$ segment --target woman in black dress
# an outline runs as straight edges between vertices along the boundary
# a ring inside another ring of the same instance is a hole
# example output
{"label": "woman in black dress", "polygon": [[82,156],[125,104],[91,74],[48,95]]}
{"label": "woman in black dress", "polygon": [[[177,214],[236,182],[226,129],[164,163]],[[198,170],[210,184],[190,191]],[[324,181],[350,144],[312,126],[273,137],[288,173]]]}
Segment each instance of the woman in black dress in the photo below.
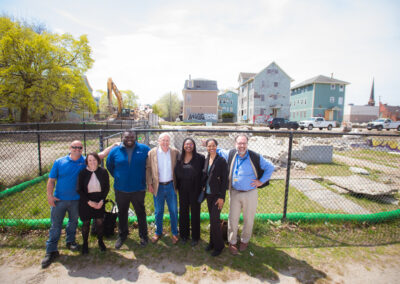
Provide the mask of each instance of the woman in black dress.
{"label": "woman in black dress", "polygon": [[95,219],[96,230],[98,238],[98,244],[101,251],[105,251],[106,249],[103,239],[103,221],[105,209],[105,205],[104,203],[109,191],[110,186],[109,183],[109,173],[103,168],[99,167],[101,161],[97,153],[91,153],[87,155],[85,162],[87,167],[80,172],[78,180],[78,188],[77,190],[80,196],[79,205],[79,216],[83,223],[82,230],[83,241],[82,254],[86,254],[89,252],[88,245],[88,239],[90,228],[90,223],[91,219]]}
{"label": "woman in black dress", "polygon": [[224,204],[226,192],[228,185],[228,167],[225,159],[218,155],[216,151],[218,143],[215,139],[207,139],[206,144],[208,155],[203,166],[203,174],[208,208],[210,219],[210,241],[205,251],[213,250],[211,256],[218,256],[225,247],[222,234],[220,219],[220,214]]}
{"label": "woman in black dress", "polygon": [[[189,219],[191,222],[191,226],[192,240],[191,245],[193,246],[197,245],[200,238],[200,209],[201,205],[197,201],[199,195],[201,190],[201,184],[202,178],[201,178],[205,157],[202,155],[196,152],[196,144],[192,138],[186,138],[183,142],[182,151],[175,168],[176,185],[179,193],[179,231],[182,242],[184,243],[190,238],[190,226]],[[189,209],[191,214],[189,218]]]}

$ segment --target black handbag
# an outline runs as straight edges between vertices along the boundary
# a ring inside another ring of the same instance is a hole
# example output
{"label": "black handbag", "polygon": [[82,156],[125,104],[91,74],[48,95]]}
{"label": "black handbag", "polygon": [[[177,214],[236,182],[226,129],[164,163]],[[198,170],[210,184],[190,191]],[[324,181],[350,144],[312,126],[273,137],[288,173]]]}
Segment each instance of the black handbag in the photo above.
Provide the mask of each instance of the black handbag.
{"label": "black handbag", "polygon": [[205,200],[206,195],[205,194],[205,190],[201,190],[201,191],[198,197],[198,201],[197,199],[198,203],[202,204],[201,203]]}
{"label": "black handbag", "polygon": [[105,210],[103,225],[104,230],[103,233],[105,237],[110,237],[114,235],[116,226],[116,220],[118,216],[118,209],[114,201],[110,199],[106,199],[108,200],[105,200],[105,204],[110,203],[112,203],[112,207],[110,211]]}

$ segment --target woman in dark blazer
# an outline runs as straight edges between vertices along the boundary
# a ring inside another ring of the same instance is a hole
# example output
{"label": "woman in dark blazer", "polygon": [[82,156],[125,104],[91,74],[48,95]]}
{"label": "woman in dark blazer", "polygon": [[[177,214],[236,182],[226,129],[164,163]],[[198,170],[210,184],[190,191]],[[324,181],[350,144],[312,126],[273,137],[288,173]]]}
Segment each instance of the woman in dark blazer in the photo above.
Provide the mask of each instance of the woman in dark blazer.
{"label": "woman in dark blazer", "polygon": [[207,203],[210,217],[210,241],[205,251],[213,250],[211,256],[217,256],[221,253],[225,246],[223,240],[220,222],[220,214],[224,204],[226,192],[228,185],[228,167],[226,161],[216,153],[218,142],[214,139],[207,139],[206,144],[208,155],[203,168],[203,175],[205,187]]}
{"label": "woman in dark blazer", "polygon": [[[205,159],[204,155],[197,153],[196,148],[196,144],[192,138],[186,138],[183,142],[181,155],[179,157],[175,167],[176,185],[179,195],[179,231],[182,242],[184,243],[190,238],[190,228],[191,226],[192,238],[191,246],[194,246],[198,244],[200,237],[200,210],[201,204],[199,204],[197,200],[201,191],[202,177],[202,171]],[[189,215],[189,209],[191,214]]]}
{"label": "woman in dark blazer", "polygon": [[86,254],[89,252],[88,245],[88,239],[90,228],[90,223],[91,219],[95,219],[97,238],[98,236],[98,244],[101,251],[105,251],[106,249],[103,239],[103,221],[105,210],[105,200],[108,194],[110,188],[109,181],[109,173],[103,168],[99,167],[101,161],[97,153],[91,153],[87,155],[85,162],[87,167],[80,172],[78,180],[78,186],[77,191],[80,195],[79,206],[79,216],[83,223],[82,228],[83,243],[82,250],[82,254]]}

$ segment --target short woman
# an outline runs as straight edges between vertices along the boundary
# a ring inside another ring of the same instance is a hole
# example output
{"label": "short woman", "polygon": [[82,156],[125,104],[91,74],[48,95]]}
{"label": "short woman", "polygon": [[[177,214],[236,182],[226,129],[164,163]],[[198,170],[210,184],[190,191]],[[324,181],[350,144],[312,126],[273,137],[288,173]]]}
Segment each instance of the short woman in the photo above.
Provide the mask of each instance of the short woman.
{"label": "short woman", "polygon": [[[195,247],[198,243],[200,238],[200,210],[201,204],[199,204],[197,200],[202,188],[201,189],[202,177],[202,171],[205,159],[204,155],[197,153],[196,148],[196,144],[192,138],[186,138],[183,142],[182,151],[175,168],[176,183],[179,195],[179,230],[181,239],[184,244],[190,238],[190,222],[191,224],[191,230],[192,238],[191,245]],[[189,209],[191,214],[189,215]]]}
{"label": "short woman", "polygon": [[206,196],[210,219],[210,241],[205,251],[213,250],[211,256],[218,256],[225,247],[222,235],[220,219],[220,214],[223,207],[227,188],[228,186],[228,167],[225,159],[218,155],[216,151],[218,143],[215,139],[208,139],[206,142],[206,146],[208,154],[207,158],[205,161],[203,169],[203,178],[206,190]]}
{"label": "short woman", "polygon": [[101,251],[105,251],[106,247],[103,241],[103,221],[105,210],[105,200],[108,194],[110,186],[109,185],[109,173],[103,168],[99,167],[101,161],[97,153],[91,153],[87,155],[85,162],[87,167],[80,172],[78,180],[78,188],[77,190],[80,195],[79,206],[79,216],[83,223],[82,228],[83,243],[82,250],[82,254],[88,254],[89,251],[88,246],[88,239],[90,228],[90,223],[91,219],[95,219],[96,231],[98,239],[98,244]]}

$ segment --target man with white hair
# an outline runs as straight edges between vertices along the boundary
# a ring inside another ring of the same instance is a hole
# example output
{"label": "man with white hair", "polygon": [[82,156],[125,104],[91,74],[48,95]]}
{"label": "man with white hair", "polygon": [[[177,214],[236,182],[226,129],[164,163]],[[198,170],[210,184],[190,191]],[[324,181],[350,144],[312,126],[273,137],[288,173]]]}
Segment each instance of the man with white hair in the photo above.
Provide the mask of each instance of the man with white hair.
{"label": "man with white hair", "polygon": [[146,166],[146,181],[149,192],[153,194],[155,210],[155,215],[156,231],[151,240],[154,244],[163,236],[163,219],[165,200],[167,203],[170,217],[171,231],[172,235],[171,237],[173,245],[178,242],[178,230],[177,226],[178,218],[176,186],[176,180],[174,174],[174,170],[179,152],[177,149],[170,147],[170,135],[167,133],[162,133],[158,140],[159,146],[149,151]]}

